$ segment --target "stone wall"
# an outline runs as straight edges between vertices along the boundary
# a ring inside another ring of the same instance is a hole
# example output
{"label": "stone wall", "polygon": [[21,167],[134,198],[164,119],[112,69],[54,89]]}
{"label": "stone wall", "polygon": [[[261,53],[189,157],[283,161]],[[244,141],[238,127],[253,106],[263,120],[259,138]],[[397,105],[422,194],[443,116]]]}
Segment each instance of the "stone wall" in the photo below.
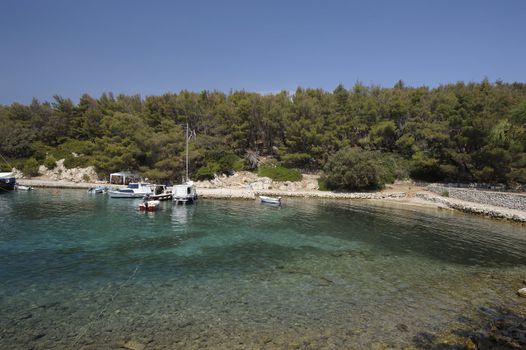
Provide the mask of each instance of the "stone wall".
{"label": "stone wall", "polygon": [[483,190],[460,188],[442,186],[440,185],[432,184],[426,187],[430,191],[440,195],[444,195],[447,193],[447,197],[478,203],[503,207],[513,209],[526,211],[526,195],[512,193],[488,191]]}

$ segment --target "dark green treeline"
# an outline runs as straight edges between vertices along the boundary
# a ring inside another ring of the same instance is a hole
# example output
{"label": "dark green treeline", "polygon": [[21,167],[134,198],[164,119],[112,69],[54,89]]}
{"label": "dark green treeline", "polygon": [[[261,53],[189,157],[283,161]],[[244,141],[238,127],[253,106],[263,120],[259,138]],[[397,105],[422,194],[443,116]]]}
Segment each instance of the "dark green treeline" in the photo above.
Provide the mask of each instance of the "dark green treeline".
{"label": "dark green treeline", "polygon": [[147,97],[104,94],[98,99],[83,94],[78,104],[57,95],[52,103],[35,101],[28,105],[14,104],[0,107],[0,152],[14,163],[52,164],[55,159],[65,158],[68,166],[92,164],[103,174],[124,169],[135,169],[154,179],[180,179],[184,165],[184,125],[188,122],[197,137],[191,142],[190,161],[193,173],[234,155],[243,158],[248,153],[274,157],[284,166],[314,171],[322,169],[330,155],[345,147],[358,147],[365,150],[391,154],[404,161],[411,178],[433,181],[526,183],[526,84],[483,81],[478,83],[456,83],[431,89],[426,87],[406,87],[401,81],[391,88],[369,87],[357,84],[348,90],[340,85],[333,92],[299,88],[292,94],[285,92],[269,95],[240,91],[227,94],[214,91],[170,93]]}

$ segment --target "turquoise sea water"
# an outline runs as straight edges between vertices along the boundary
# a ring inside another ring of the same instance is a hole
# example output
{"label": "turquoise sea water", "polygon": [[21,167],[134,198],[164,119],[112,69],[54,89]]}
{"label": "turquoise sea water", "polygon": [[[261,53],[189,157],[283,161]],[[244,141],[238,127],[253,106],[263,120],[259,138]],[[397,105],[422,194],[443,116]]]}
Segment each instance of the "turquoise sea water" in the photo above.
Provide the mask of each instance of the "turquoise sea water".
{"label": "turquoise sea water", "polygon": [[503,309],[524,314],[526,303],[515,294],[526,277],[526,228],[520,225],[433,209],[411,208],[360,201],[336,201],[285,199],[283,207],[266,206],[253,201],[200,200],[197,205],[184,207],[162,202],[160,211],[153,213],[138,212],[138,200],[111,199],[103,195],[89,195],[84,191],[39,189],[33,192],[0,195],[0,349],[115,349],[131,339],[145,345],[147,349],[199,348],[397,348],[422,346],[417,340],[423,334],[442,334],[468,326]]}

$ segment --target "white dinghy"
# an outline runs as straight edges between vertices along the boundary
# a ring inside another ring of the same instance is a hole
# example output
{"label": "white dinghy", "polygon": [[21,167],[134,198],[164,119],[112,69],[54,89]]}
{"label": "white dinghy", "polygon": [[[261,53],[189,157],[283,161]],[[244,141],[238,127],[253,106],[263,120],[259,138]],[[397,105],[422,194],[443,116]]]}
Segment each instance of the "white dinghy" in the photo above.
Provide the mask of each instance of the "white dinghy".
{"label": "white dinghy", "polygon": [[281,197],[273,197],[263,196],[259,196],[261,203],[264,203],[277,205],[281,205]]}

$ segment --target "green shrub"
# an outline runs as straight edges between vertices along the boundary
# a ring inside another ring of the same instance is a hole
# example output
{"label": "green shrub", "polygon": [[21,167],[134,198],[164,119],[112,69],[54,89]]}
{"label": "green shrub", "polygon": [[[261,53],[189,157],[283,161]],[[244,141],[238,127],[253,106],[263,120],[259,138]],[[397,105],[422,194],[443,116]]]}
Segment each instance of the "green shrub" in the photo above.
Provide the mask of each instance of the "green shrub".
{"label": "green shrub", "polygon": [[171,172],[158,169],[144,169],[140,172],[142,176],[149,181],[162,182],[166,181],[171,180],[172,175]]}
{"label": "green shrub", "polygon": [[403,178],[407,176],[407,172],[406,163],[400,157],[389,154],[381,154],[377,152],[363,150],[359,148],[345,148],[332,155],[328,160],[324,168],[324,175],[321,180],[326,183],[327,188],[331,189],[348,190],[372,190],[381,188],[387,183],[391,183],[398,178]]}
{"label": "green shrub", "polygon": [[[0,162],[0,172],[11,172],[12,170],[12,168],[10,164],[4,162]],[[16,163],[15,161],[14,164],[12,164],[15,168],[19,168],[15,165]]]}
{"label": "green shrub", "polygon": [[441,194],[441,196],[445,197],[449,197],[449,192],[447,191],[443,191]]}
{"label": "green shrub", "polygon": [[223,174],[231,175],[234,171],[238,171],[242,169],[244,164],[243,163],[243,159],[234,154],[227,154],[220,158],[218,162],[217,161],[218,168],[218,172],[222,173]]}
{"label": "green shrub", "polygon": [[24,174],[24,175],[32,177],[32,176],[36,176],[40,173],[38,173],[39,165],[38,161],[34,158],[28,158],[28,159],[24,161],[21,167],[21,169]]}
{"label": "green shrub", "polygon": [[81,168],[91,165],[91,158],[86,156],[81,156],[75,157],[72,155],[66,157],[64,161],[64,165],[67,169],[76,168],[80,167]]}
{"label": "green shrub", "polygon": [[195,178],[200,181],[206,180],[210,180],[214,178],[215,177],[215,173],[213,169],[209,166],[208,165],[200,168],[198,170],[195,174]]}
{"label": "green shrub", "polygon": [[386,183],[392,183],[396,180],[409,179],[409,162],[398,154],[390,153],[379,153],[375,152],[372,156],[378,163],[380,167],[380,178]]}
{"label": "green shrub", "polygon": [[69,154],[73,153],[80,154],[84,154],[88,155],[92,154],[95,148],[95,144],[90,141],[84,141],[73,139],[66,139],[62,144],[57,147],[60,150]]}
{"label": "green shrub", "polygon": [[272,166],[266,165],[260,167],[258,172],[258,176],[263,177],[268,177],[275,181],[301,181],[302,177],[301,173],[295,169],[291,169],[280,166]]}
{"label": "green shrub", "polygon": [[321,191],[328,191],[330,190],[327,185],[326,181],[324,179],[320,177],[319,179],[318,177],[318,190]]}
{"label": "green shrub", "polygon": [[57,160],[52,156],[50,156],[46,158],[44,162],[44,166],[49,169],[53,169],[57,166],[56,165]]}
{"label": "green shrub", "polygon": [[432,182],[442,181],[445,177],[441,169],[439,160],[428,156],[421,151],[414,153],[410,161],[410,174],[411,178]]}
{"label": "green shrub", "polygon": [[312,156],[306,153],[292,153],[290,154],[286,154],[282,156],[282,160],[284,165],[292,167],[308,167],[312,162]]}
{"label": "green shrub", "polygon": [[37,160],[44,160],[46,157],[46,153],[47,153],[53,148],[51,147],[46,145],[41,141],[36,141],[32,143],[30,147],[33,153],[33,157]]}

